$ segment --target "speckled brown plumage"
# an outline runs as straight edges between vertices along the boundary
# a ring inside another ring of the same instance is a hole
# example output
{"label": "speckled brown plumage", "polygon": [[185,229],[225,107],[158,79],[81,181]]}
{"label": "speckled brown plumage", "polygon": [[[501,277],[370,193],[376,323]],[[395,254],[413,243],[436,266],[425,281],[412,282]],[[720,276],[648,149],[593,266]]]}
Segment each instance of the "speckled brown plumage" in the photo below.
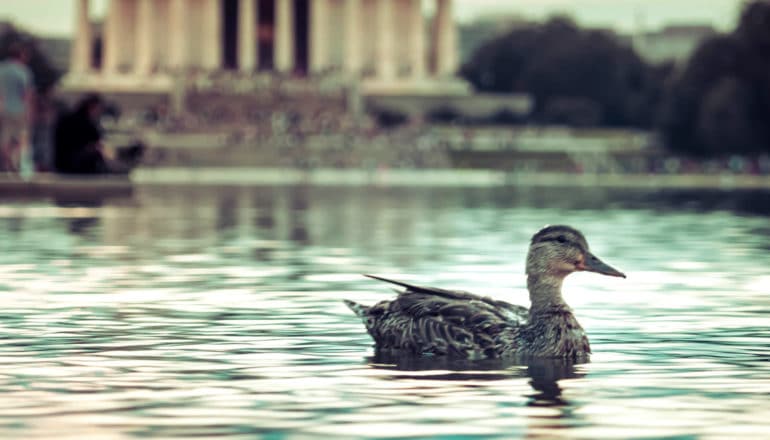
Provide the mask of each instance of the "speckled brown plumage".
{"label": "speckled brown plumage", "polygon": [[588,338],[561,295],[562,280],[570,273],[581,270],[587,270],[614,276],[625,276],[602,262],[590,253],[587,242],[580,232],[568,226],[548,226],[533,236],[527,258],[528,287],[532,305],[530,309],[465,292],[418,286],[374,276],[369,277],[395,284],[404,288],[395,299],[380,302],[370,308],[351,301],[344,301],[363,321],[379,350],[401,350],[415,354],[445,355],[474,359],[510,357],[547,357],[582,358],[591,353]]}

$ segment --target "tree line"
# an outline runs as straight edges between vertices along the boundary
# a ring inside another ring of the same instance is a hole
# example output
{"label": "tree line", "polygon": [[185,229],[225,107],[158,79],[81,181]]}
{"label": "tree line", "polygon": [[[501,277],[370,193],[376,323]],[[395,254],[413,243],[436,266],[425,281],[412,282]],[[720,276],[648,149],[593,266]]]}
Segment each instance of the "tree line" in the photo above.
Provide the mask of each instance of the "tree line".
{"label": "tree line", "polygon": [[724,154],[770,152],[770,0],[754,0],[744,6],[736,29],[729,33],[714,36],[702,42],[683,66],[671,64],[654,65],[646,62],[625,42],[612,32],[582,29],[569,19],[556,17],[545,23],[515,29],[480,46],[461,69],[461,75],[479,91],[505,93],[528,93],[534,98],[534,108],[527,122],[576,126],[636,127],[658,131],[666,146],[673,151],[694,155],[713,156]]}

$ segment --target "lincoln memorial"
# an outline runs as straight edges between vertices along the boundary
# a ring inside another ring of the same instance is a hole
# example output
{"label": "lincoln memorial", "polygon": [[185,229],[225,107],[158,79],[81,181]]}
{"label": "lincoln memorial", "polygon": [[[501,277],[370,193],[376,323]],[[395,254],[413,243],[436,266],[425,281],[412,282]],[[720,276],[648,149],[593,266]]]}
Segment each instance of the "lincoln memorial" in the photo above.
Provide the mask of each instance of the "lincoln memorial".
{"label": "lincoln memorial", "polygon": [[81,89],[164,91],[173,87],[174,79],[185,72],[228,72],[246,76],[261,72],[297,77],[336,75],[361,84],[362,88],[392,93],[441,90],[444,84],[449,91],[459,82],[456,78],[457,56],[456,32],[451,0],[332,0],[109,0],[101,30],[92,23],[89,0],[75,0],[75,30],[70,70],[64,86],[74,90]]}

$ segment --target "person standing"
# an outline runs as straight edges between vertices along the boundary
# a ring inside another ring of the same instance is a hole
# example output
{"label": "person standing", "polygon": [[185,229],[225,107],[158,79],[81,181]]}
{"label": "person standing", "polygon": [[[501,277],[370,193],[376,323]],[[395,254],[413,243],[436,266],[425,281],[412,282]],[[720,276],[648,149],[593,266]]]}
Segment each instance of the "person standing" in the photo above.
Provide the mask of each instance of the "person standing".
{"label": "person standing", "polygon": [[30,59],[30,53],[27,47],[19,43],[14,43],[9,47],[6,59],[0,62],[0,171],[20,171],[23,164],[23,157],[28,157],[29,139],[28,133],[32,114],[33,88],[33,76],[27,65]]}

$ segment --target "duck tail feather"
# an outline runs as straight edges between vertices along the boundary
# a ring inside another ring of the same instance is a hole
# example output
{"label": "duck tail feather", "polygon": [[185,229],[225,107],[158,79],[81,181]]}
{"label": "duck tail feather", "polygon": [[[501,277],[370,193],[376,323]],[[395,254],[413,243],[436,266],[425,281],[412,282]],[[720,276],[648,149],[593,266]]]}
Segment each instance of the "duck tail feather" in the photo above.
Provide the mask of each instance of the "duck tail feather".
{"label": "duck tail feather", "polygon": [[369,306],[365,306],[350,300],[344,299],[343,298],[343,302],[358,316],[362,318],[365,317],[370,308]]}
{"label": "duck tail feather", "polygon": [[397,285],[407,289],[403,291],[397,291],[398,294],[413,293],[420,293],[432,295],[449,296],[454,294],[450,291],[436,288],[420,286],[415,285],[370,274],[364,274],[364,276],[377,280]]}
{"label": "duck tail feather", "polygon": [[400,281],[390,279],[374,275],[368,274],[364,274],[364,276],[377,280],[397,285],[405,288],[409,290],[418,291],[428,290],[426,288],[410,284]]}

